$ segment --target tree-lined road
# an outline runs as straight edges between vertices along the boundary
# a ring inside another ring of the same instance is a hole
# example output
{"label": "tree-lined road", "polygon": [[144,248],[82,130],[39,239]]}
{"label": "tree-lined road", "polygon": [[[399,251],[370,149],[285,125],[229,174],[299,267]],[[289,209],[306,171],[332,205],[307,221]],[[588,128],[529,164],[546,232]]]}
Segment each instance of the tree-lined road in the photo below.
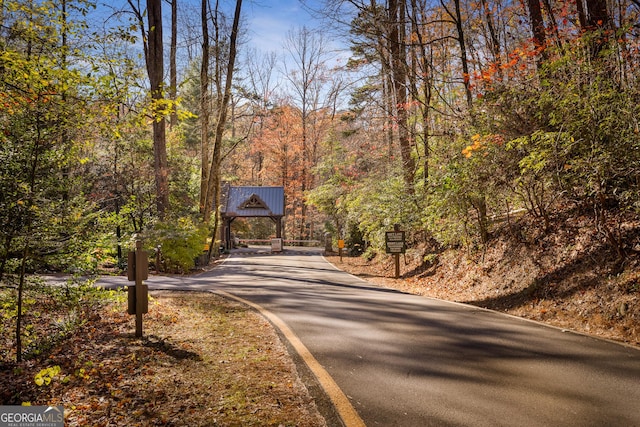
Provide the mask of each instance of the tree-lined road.
{"label": "tree-lined road", "polygon": [[284,321],[337,383],[367,426],[615,426],[640,426],[640,350],[584,336],[474,307],[414,296],[375,286],[337,270],[316,251],[300,252],[286,251],[282,254],[235,253],[213,270],[195,277],[183,278],[151,277],[146,283],[153,289],[222,290],[261,306]]}

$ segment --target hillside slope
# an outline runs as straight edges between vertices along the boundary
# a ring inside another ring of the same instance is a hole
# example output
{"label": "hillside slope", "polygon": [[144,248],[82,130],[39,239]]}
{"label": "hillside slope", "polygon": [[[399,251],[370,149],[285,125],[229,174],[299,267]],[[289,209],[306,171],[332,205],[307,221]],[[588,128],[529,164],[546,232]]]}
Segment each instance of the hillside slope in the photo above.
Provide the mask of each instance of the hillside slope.
{"label": "hillside slope", "polygon": [[337,267],[381,285],[420,295],[475,305],[547,323],[556,326],[640,346],[640,309],[638,302],[640,295],[640,221],[616,219],[616,232],[624,242],[624,261],[617,257],[616,252],[597,230],[591,216],[567,215],[562,218],[556,218],[546,232],[534,220],[525,217],[501,229],[484,249],[453,248],[437,250],[423,246],[409,249],[405,256],[401,256],[401,279],[394,279],[393,256],[380,254],[372,259],[331,256],[326,257]]}

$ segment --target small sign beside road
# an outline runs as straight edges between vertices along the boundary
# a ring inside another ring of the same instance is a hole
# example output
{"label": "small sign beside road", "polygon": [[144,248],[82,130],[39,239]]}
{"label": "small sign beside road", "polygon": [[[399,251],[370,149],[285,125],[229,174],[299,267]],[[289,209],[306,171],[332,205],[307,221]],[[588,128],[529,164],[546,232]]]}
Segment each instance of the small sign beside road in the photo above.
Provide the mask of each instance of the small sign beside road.
{"label": "small sign beside road", "polygon": [[405,241],[405,231],[387,231],[385,237],[386,249],[386,253],[396,254],[405,253],[406,248]]}
{"label": "small sign beside road", "polygon": [[281,238],[274,238],[272,239],[271,240],[271,252],[282,252],[283,250],[283,239]]}
{"label": "small sign beside road", "polygon": [[406,250],[405,239],[405,232],[400,230],[399,224],[394,224],[394,231],[387,231],[385,234],[385,245],[386,253],[392,254],[394,255],[395,273],[395,278],[400,278],[400,262],[399,260],[400,254],[404,254]]}

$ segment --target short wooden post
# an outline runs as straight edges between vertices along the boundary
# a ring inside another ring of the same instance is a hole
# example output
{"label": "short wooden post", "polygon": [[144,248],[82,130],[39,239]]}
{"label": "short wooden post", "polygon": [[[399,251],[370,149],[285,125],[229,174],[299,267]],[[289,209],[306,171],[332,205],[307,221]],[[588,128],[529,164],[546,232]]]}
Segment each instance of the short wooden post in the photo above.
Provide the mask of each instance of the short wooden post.
{"label": "short wooden post", "polygon": [[135,286],[129,286],[128,297],[128,313],[136,315],[136,337],[143,337],[143,320],[142,315],[148,312],[148,286],[142,282],[148,278],[148,253],[142,249],[142,242],[137,239],[136,244],[135,252],[129,252],[128,261],[128,280],[135,281]]}
{"label": "short wooden post", "polygon": [[[400,255],[399,253],[395,253],[395,277],[397,280],[400,276]],[[399,224],[394,224],[394,231],[399,233],[400,229],[400,228]]]}
{"label": "short wooden post", "polygon": [[400,254],[395,254],[395,277],[397,280],[400,276]]}

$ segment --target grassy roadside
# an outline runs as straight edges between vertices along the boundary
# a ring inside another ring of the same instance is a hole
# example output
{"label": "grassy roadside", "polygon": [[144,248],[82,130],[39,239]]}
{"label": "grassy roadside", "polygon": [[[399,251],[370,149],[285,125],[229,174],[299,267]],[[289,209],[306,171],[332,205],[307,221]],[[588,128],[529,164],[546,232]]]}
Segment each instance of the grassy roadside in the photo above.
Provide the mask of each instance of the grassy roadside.
{"label": "grassy roadside", "polygon": [[[74,325],[67,325],[65,334],[59,333],[65,318],[67,306],[53,302],[50,295],[31,292],[28,322],[35,343],[51,341],[20,364],[10,361],[11,353],[5,351],[0,362],[0,404],[64,405],[67,426],[139,426],[156,425],[181,426],[321,426],[325,424],[306,388],[299,379],[295,366],[278,336],[268,322],[247,307],[210,293],[170,292],[153,292],[149,311],[144,320],[144,339],[134,338],[134,318],[125,314],[126,303],[121,292],[89,297],[74,310]],[[6,346],[12,339],[11,316],[8,302],[10,290],[2,289],[2,341]]]}

